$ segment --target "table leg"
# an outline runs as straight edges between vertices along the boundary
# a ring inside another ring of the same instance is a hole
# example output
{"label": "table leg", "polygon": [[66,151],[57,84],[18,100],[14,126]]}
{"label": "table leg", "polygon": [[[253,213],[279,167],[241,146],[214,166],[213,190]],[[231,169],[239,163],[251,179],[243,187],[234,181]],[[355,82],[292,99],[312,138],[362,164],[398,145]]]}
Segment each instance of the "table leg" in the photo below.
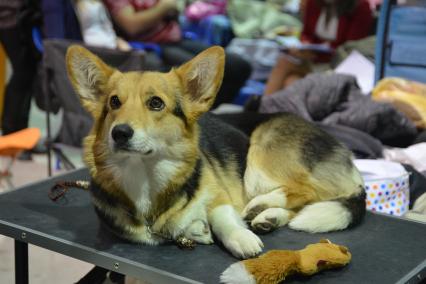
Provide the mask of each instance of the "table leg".
{"label": "table leg", "polygon": [[117,284],[124,284],[125,282],[125,275],[112,271],[111,270],[109,277],[112,283]]}
{"label": "table leg", "polygon": [[15,241],[15,283],[18,284],[28,284],[28,245],[27,243],[16,240]]}
{"label": "table leg", "polygon": [[105,280],[107,277],[108,270],[101,267],[95,266],[94,268],[89,271],[86,275],[77,282],[75,283],[78,284],[102,284]]}

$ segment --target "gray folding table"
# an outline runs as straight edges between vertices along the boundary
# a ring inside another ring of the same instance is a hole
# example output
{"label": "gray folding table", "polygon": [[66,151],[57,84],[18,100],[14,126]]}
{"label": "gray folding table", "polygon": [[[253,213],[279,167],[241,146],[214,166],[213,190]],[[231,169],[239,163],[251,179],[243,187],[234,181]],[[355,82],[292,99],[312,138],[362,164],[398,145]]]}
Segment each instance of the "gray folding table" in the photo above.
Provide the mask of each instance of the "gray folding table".
{"label": "gray folding table", "polygon": [[[228,252],[218,245],[198,246],[193,250],[183,250],[173,245],[149,246],[129,243],[113,236],[100,225],[90,201],[89,193],[81,190],[70,190],[65,198],[54,204],[48,197],[49,189],[59,180],[89,179],[87,169],[82,169],[26,186],[18,190],[0,195],[0,233],[15,239],[16,283],[28,283],[28,251],[27,244],[33,244],[120,273],[133,276],[151,283],[218,283],[220,274],[232,263],[236,261]],[[311,277],[291,277],[285,283],[419,283],[426,278],[426,225],[397,218],[368,213],[362,224],[352,229],[337,232],[321,234],[308,234],[283,228],[261,237],[265,245],[264,251],[272,249],[300,249],[310,243],[314,243],[325,237],[333,242],[347,246],[353,255],[352,262],[342,269],[324,271]]]}

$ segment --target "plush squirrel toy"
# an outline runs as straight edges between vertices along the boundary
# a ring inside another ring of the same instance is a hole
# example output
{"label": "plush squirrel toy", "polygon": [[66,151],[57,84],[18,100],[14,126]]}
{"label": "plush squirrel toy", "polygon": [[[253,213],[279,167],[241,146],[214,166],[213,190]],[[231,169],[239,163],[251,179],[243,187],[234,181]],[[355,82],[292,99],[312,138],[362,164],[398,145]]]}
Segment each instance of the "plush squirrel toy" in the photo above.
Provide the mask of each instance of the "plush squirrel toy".
{"label": "plush squirrel toy", "polygon": [[322,270],[327,269],[341,267],[347,265],[351,259],[351,255],[346,247],[331,243],[329,240],[321,240],[319,243],[307,245],[304,249],[295,251],[285,250],[273,250],[266,253],[257,258],[241,261],[233,264],[226,269],[220,277],[221,283],[232,284],[266,284],[279,283],[292,274],[312,275]]}

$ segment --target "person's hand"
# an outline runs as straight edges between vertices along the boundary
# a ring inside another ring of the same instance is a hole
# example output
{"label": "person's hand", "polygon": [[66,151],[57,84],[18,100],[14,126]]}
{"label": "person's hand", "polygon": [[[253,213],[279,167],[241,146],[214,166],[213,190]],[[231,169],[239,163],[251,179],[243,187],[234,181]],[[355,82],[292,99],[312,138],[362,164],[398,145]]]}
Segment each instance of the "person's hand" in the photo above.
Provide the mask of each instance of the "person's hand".
{"label": "person's hand", "polygon": [[317,55],[317,53],[311,50],[305,50],[295,49],[291,48],[293,49],[289,49],[289,54],[298,58],[307,60],[312,61],[313,61],[316,59]]}
{"label": "person's hand", "polygon": [[117,42],[116,40],[118,50],[123,51],[130,51],[132,48],[128,42],[123,39],[119,37],[117,37]]}

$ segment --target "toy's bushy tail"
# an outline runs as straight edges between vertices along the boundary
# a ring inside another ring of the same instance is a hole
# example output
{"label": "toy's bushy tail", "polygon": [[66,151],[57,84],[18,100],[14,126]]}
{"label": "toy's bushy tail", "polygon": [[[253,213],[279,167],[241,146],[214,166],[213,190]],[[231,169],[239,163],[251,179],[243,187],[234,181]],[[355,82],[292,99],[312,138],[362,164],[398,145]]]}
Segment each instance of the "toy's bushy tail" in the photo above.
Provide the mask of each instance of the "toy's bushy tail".
{"label": "toy's bushy tail", "polygon": [[220,283],[231,284],[256,284],[256,281],[253,275],[248,271],[247,270],[243,262],[236,262],[230,266],[221,274],[220,279]]}
{"label": "toy's bushy tail", "polygon": [[365,198],[365,193],[363,189],[357,196],[354,196],[347,199],[342,199],[330,201],[324,201],[318,202],[305,206],[289,223],[289,227],[293,229],[313,233],[330,232],[328,231],[342,230],[360,223],[364,216],[366,211]]}

